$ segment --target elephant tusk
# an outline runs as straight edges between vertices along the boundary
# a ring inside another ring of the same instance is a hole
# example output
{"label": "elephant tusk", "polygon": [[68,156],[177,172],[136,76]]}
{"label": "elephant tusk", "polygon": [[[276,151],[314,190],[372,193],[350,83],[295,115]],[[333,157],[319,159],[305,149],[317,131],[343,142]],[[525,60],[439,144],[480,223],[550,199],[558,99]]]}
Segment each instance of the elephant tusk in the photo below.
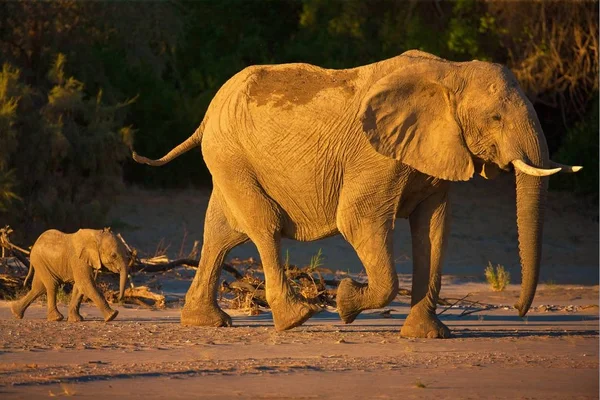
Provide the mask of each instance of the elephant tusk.
{"label": "elephant tusk", "polygon": [[528,175],[535,176],[547,176],[552,175],[561,171],[561,168],[545,169],[533,167],[518,159],[512,161],[512,163],[516,169]]}
{"label": "elephant tusk", "polygon": [[550,166],[554,168],[561,168],[561,172],[564,173],[575,173],[579,171],[584,167],[580,166],[571,166],[558,163],[551,160],[550,162]]}

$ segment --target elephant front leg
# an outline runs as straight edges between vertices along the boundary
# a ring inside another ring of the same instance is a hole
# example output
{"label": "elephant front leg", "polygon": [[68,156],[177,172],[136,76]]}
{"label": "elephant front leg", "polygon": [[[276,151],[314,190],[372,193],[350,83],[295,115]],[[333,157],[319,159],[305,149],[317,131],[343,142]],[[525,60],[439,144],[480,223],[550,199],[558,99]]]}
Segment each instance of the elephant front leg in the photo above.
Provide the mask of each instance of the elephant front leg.
{"label": "elephant front leg", "polygon": [[[91,270],[82,274],[83,276],[76,277],[75,285],[78,286],[80,294],[82,294],[90,298],[103,315],[104,320],[107,322],[113,320],[118,315],[118,311],[111,308],[103,295],[99,292],[94,283]],[[73,297],[71,301],[72,303],[75,299]]]}
{"label": "elephant front leg", "polygon": [[74,285],[69,306],[69,311],[68,322],[78,322],[83,320],[83,318],[80,314],[79,310],[83,297],[83,292],[79,289],[78,285]]}
{"label": "elephant front leg", "polygon": [[46,288],[47,296],[47,321],[60,321],[64,319],[63,315],[59,311],[56,304],[57,284],[53,282],[47,284]]}
{"label": "elephant front leg", "polygon": [[448,191],[446,189],[432,195],[418,205],[409,217],[412,239],[413,263],[413,272],[411,310],[401,330],[401,336],[405,337],[430,338],[447,338],[451,336],[450,331],[438,318],[436,314],[436,307],[441,286],[441,274],[443,259],[449,227],[450,204],[448,200]]}

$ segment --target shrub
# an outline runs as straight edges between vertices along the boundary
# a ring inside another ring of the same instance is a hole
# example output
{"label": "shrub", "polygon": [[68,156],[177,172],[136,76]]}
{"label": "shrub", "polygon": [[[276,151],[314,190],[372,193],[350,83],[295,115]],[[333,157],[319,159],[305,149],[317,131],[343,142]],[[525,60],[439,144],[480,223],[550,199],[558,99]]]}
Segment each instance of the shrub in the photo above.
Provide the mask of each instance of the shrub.
{"label": "shrub", "polygon": [[100,226],[112,198],[122,186],[122,161],[129,156],[128,146],[132,140],[132,128],[123,126],[121,109],[131,102],[109,105],[103,103],[101,90],[93,97],[88,97],[84,90],[84,84],[65,73],[66,59],[64,55],[58,54],[46,77],[45,85],[33,89],[23,83],[18,69],[5,63],[0,74],[0,183],[0,217],[12,225],[25,227],[19,230],[35,237],[50,226],[65,230],[74,230],[82,226]]}
{"label": "shrub", "polygon": [[576,165],[583,165],[584,169],[576,174],[558,175],[551,180],[552,187],[560,189],[573,191],[579,194],[590,195],[593,201],[597,206],[598,200],[599,174],[599,137],[598,133],[599,127],[599,105],[598,94],[592,104],[590,110],[584,119],[568,130],[561,146],[553,158],[556,161],[567,164]]}
{"label": "shrub", "polygon": [[510,273],[505,270],[504,266],[500,265],[493,266],[491,262],[488,262],[488,265],[485,270],[485,274],[486,280],[491,286],[493,291],[503,291],[510,282]]}

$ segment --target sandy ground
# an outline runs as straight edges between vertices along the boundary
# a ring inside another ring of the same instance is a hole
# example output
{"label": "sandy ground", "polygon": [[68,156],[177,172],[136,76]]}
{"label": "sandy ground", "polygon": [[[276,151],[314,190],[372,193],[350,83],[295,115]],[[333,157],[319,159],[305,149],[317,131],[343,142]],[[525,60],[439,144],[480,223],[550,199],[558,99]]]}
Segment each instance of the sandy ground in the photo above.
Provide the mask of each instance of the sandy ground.
{"label": "sandy ground", "polygon": [[[410,307],[404,302],[393,302],[389,319],[377,311],[364,314],[353,325],[343,325],[335,312],[324,311],[301,327],[280,334],[273,330],[270,312],[250,317],[234,311],[234,328],[200,328],[179,326],[179,308],[156,311],[120,307],[118,320],[105,324],[96,309],[86,304],[82,314],[90,320],[79,324],[46,323],[43,305],[33,305],[23,321],[11,319],[7,302],[0,304],[0,398],[44,398],[54,395],[74,395],[84,398],[104,398],[110,394],[129,398],[300,399],[319,398],[342,399],[448,398],[563,399],[598,399],[598,306],[574,312],[532,312],[525,321],[516,317],[514,311],[502,309],[459,317],[460,310],[451,310],[441,316],[453,331],[454,338],[446,340],[403,339],[397,334]],[[552,288],[564,299],[576,294],[582,304],[597,300],[598,290]],[[535,304],[565,302],[541,293]]]}
{"label": "sandy ground", "polygon": [[[110,323],[103,323],[97,310],[87,303],[82,306],[83,324],[46,323],[43,304],[35,303],[21,322],[12,318],[7,302],[0,302],[0,398],[40,398],[70,396],[85,398],[104,398],[114,395],[126,398],[287,399],[390,399],[402,398],[469,399],[599,399],[598,213],[570,195],[550,192],[547,213],[541,281],[531,312],[522,320],[511,307],[519,295],[519,277],[512,183],[507,179],[494,182],[479,181],[458,185],[454,193],[453,224],[443,282],[442,298],[460,298],[470,293],[469,299],[496,306],[492,309],[460,317],[465,309],[451,308],[440,317],[452,329],[454,337],[447,340],[401,339],[398,332],[409,311],[409,298],[398,296],[383,315],[380,309],[363,314],[352,325],[342,325],[334,309],[325,310],[297,329],[280,333],[275,332],[269,311],[253,317],[231,309],[235,327],[227,328],[182,327],[179,323],[181,302],[195,270],[184,267],[154,276],[151,286],[160,289],[171,301],[168,309],[157,311],[120,305],[118,318]],[[203,216],[209,193],[201,191],[163,192],[133,190],[118,200],[107,222],[123,234],[127,241],[149,255],[165,245],[170,258],[189,253],[194,240],[201,240]],[[312,243],[284,243],[293,264],[304,265],[322,247],[326,268],[360,273],[362,268],[352,249],[339,237]],[[401,287],[410,289],[410,240],[406,221],[398,221],[395,233],[395,252]],[[488,261],[506,265],[513,275],[512,283],[504,292],[494,293],[483,281],[483,270]],[[230,256],[258,256],[250,243],[235,250]]]}

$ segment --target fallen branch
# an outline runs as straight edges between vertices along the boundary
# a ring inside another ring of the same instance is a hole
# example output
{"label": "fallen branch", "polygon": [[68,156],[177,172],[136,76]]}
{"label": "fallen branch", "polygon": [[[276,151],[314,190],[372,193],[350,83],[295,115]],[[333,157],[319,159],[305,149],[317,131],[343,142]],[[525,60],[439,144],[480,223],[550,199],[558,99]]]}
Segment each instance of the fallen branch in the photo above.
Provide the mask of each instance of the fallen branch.
{"label": "fallen branch", "polygon": [[225,292],[245,294],[250,294],[251,298],[246,300],[250,300],[255,303],[259,306],[264,307],[269,307],[268,303],[266,299],[266,291],[260,288],[259,285],[256,286],[244,281],[235,281],[231,283],[224,281],[221,289]]}
{"label": "fallen branch", "polygon": [[[159,308],[165,308],[165,296],[151,292],[147,286],[138,286],[134,288],[127,288],[124,293],[123,303],[131,303],[148,307]],[[110,302],[118,302],[118,291],[110,290],[105,294]]]}
{"label": "fallen branch", "polygon": [[464,301],[465,299],[471,295],[471,293],[468,293],[468,294],[461,298],[456,300],[454,303],[447,305],[442,311],[437,314],[438,316],[443,314],[444,313],[449,309],[456,305],[460,302]]}
{"label": "fallen branch", "polygon": [[0,228],[0,246],[4,249],[12,250],[12,251],[16,250],[24,254],[29,255],[30,253],[29,251],[15,245],[10,242],[9,237],[13,232],[12,228],[8,225],[3,228]]}

